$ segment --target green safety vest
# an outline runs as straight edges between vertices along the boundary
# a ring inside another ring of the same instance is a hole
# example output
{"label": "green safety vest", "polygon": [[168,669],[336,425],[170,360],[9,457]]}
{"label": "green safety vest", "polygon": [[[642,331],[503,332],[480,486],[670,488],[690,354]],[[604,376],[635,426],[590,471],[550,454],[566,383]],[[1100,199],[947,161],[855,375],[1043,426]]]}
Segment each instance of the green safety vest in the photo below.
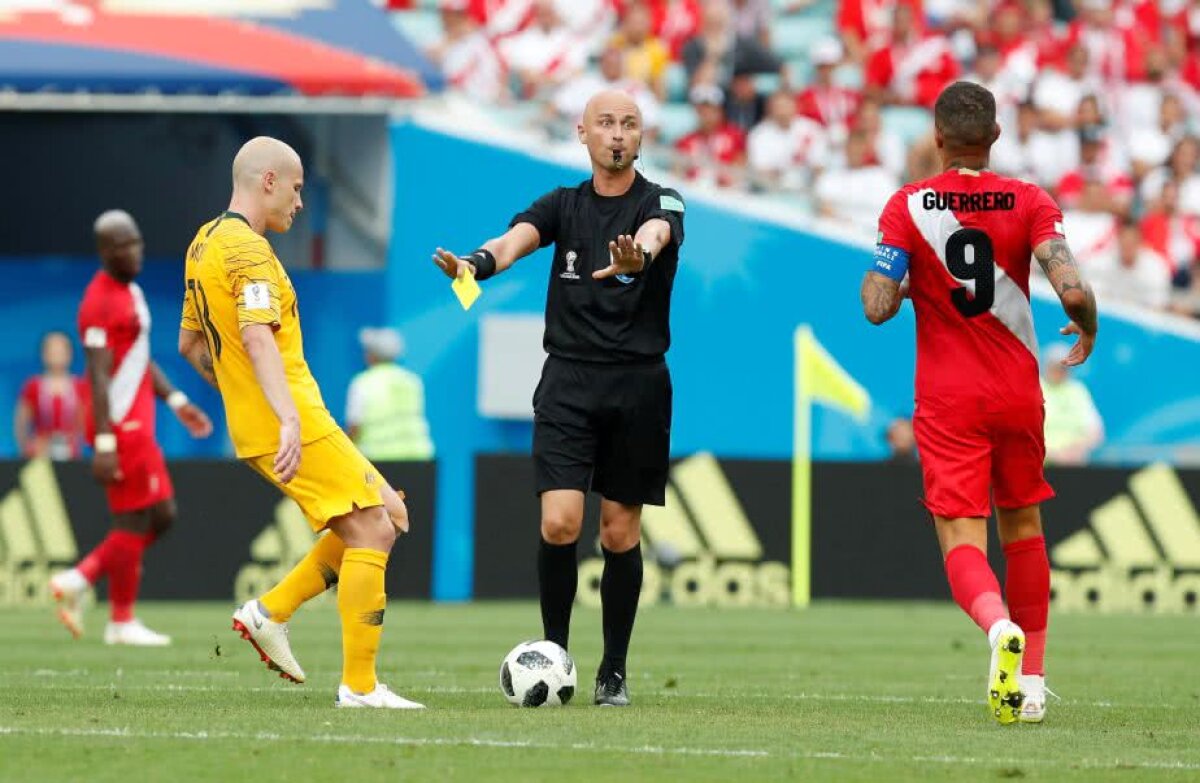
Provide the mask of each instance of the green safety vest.
{"label": "green safety vest", "polygon": [[418,375],[394,364],[381,363],[367,369],[355,377],[352,382],[362,402],[357,445],[367,458],[379,460],[429,460],[435,455],[424,411],[424,384]]}

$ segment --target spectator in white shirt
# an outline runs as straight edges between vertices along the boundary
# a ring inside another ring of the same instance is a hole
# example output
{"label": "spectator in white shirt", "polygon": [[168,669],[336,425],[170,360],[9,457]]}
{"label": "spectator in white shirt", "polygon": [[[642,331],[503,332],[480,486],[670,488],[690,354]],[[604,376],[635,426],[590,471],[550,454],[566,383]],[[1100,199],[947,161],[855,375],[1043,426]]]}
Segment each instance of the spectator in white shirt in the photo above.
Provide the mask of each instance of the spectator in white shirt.
{"label": "spectator in white shirt", "polygon": [[861,105],[854,119],[853,126],[867,135],[871,142],[874,161],[881,165],[897,178],[902,177],[906,171],[908,151],[902,139],[894,133],[887,130],[883,125],[881,108],[878,102],[866,99]]}
{"label": "spectator in white shirt", "polygon": [[1087,274],[1095,289],[1097,298],[1102,302],[1125,302],[1157,310],[1165,310],[1171,297],[1171,278],[1168,261],[1143,243],[1141,228],[1134,222],[1127,222],[1121,226],[1116,254],[1108,254],[1094,260],[1087,270]]}
{"label": "spectator in white shirt", "polygon": [[810,183],[826,164],[828,149],[824,130],[820,124],[808,118],[797,116],[795,98],[788,91],[780,91],[771,96],[767,108],[767,116],[750,133],[748,139],[748,163],[752,180],[757,185],[770,189],[798,190]]}
{"label": "spectator in white shirt", "polygon": [[1061,130],[1070,128],[1074,124],[1079,104],[1086,95],[1100,95],[1100,85],[1088,75],[1088,49],[1078,42],[1068,51],[1065,72],[1046,70],[1040,75],[1033,88],[1032,99],[1042,113],[1043,127],[1048,130]]}
{"label": "spectator in white shirt", "polygon": [[596,94],[604,90],[616,90],[625,92],[632,97],[642,113],[644,139],[653,141],[660,125],[661,108],[656,97],[646,85],[637,79],[625,78],[623,74],[624,52],[619,48],[610,45],[600,55],[598,71],[586,71],[564,84],[556,91],[550,105],[550,111],[556,121],[573,132],[582,115],[587,102]]}
{"label": "spectator in white shirt", "polygon": [[441,0],[441,16],[445,38],[428,51],[429,58],[439,66],[450,87],[476,100],[488,103],[498,103],[508,97],[505,69],[491,41],[468,12],[469,0]]}
{"label": "spectator in white shirt", "polygon": [[566,82],[582,71],[586,64],[588,51],[582,40],[560,19],[554,0],[537,0],[534,7],[535,15],[533,24],[523,31],[501,42],[500,50],[503,60],[520,82],[522,97],[535,97]]}
{"label": "spectator in white shirt", "polygon": [[882,166],[872,163],[871,139],[864,132],[856,130],[849,135],[846,145],[846,168],[828,169],[816,180],[815,191],[820,215],[848,224],[865,237],[873,236],[878,217],[888,199],[899,188],[899,180]]}

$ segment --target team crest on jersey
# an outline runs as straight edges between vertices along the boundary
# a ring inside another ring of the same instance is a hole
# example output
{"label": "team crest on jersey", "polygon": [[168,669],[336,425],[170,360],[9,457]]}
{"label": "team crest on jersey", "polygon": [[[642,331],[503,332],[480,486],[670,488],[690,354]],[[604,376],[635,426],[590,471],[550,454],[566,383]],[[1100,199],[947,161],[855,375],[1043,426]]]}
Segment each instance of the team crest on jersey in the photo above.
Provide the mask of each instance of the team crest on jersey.
{"label": "team crest on jersey", "polygon": [[578,254],[574,250],[566,252],[565,259],[566,268],[560,275],[561,279],[577,280],[581,278],[575,270],[575,264],[578,259]]}

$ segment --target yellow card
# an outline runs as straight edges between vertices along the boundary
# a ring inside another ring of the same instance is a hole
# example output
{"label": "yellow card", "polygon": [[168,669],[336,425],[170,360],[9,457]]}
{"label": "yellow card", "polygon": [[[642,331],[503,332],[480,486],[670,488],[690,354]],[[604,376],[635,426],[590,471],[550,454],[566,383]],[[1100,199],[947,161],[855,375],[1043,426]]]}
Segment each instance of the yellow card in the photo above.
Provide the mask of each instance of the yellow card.
{"label": "yellow card", "polygon": [[457,278],[452,282],[451,286],[454,293],[457,297],[464,310],[469,310],[474,303],[481,295],[482,291],[475,278],[473,273],[468,269],[463,276]]}

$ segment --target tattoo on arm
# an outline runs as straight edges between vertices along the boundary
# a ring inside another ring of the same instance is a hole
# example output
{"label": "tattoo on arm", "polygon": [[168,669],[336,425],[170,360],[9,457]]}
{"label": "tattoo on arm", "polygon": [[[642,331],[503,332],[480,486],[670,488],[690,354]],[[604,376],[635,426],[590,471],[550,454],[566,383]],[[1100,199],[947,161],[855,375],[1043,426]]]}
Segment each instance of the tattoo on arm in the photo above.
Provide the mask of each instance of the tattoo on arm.
{"label": "tattoo on arm", "polygon": [[877,325],[885,322],[895,316],[899,309],[903,299],[898,282],[872,271],[865,275],[861,288],[860,293],[865,315],[870,322]]}
{"label": "tattoo on arm", "polygon": [[1035,255],[1056,293],[1059,297],[1068,316],[1086,333],[1094,334],[1098,328],[1096,303],[1093,291],[1083,278],[1077,263],[1065,240],[1057,237],[1039,245],[1035,250]]}
{"label": "tattoo on arm", "polygon": [[218,388],[213,359],[208,347],[204,342],[200,340],[187,355],[188,361],[201,376],[214,388]]}

